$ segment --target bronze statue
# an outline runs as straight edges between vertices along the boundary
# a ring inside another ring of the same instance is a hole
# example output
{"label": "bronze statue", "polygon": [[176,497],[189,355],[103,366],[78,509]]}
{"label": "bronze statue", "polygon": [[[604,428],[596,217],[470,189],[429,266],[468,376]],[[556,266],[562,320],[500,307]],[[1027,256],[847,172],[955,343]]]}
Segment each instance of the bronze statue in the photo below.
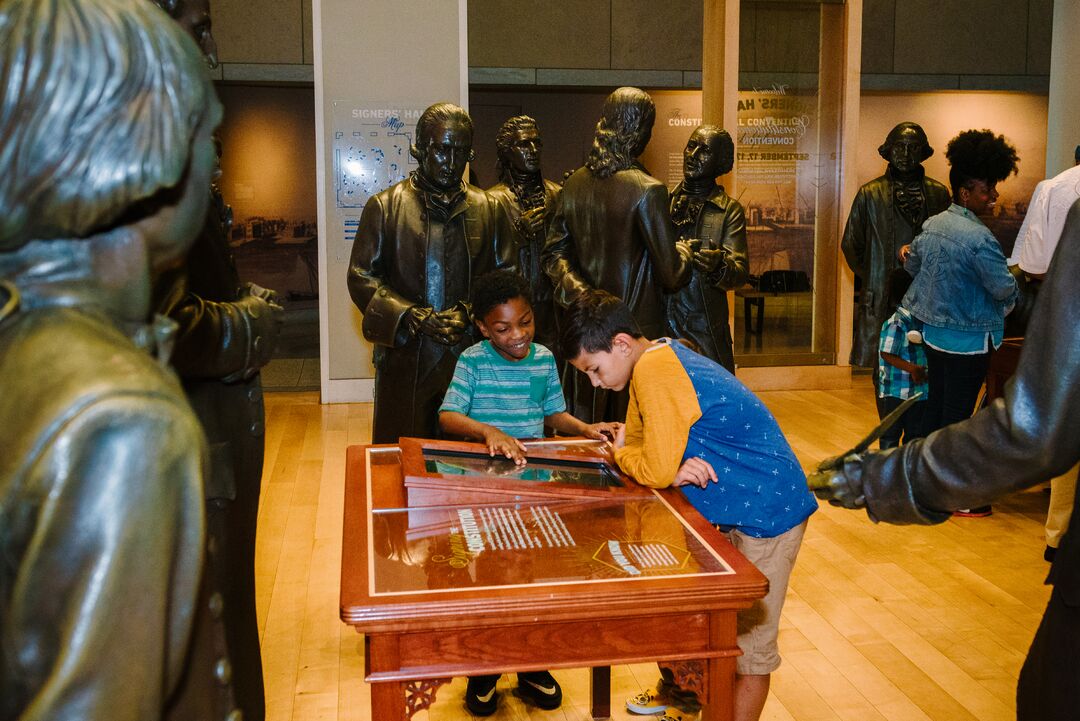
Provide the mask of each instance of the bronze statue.
{"label": "bronze statue", "polygon": [[[263,397],[259,369],[272,358],[285,312],[273,292],[239,279],[229,242],[232,213],[218,188],[218,171],[208,189],[212,201],[203,226],[184,264],[160,284],[165,288],[157,310],[180,324],[172,360],[211,447],[205,488],[208,542],[215,551],[208,556],[205,596],[220,596],[222,612],[215,617],[202,606],[197,628],[215,639],[212,645],[225,647],[232,661],[232,697],[247,721],[261,721],[266,714],[255,596],[255,544],[265,442]],[[208,0],[151,0],[169,14],[198,44],[211,68],[217,64]],[[188,676],[179,694],[201,704],[208,697],[207,679]]]}
{"label": "bronze statue", "polygon": [[902,266],[898,254],[901,247],[910,244],[926,219],[949,208],[949,190],[937,181],[925,176],[921,163],[934,154],[922,128],[913,122],[903,122],[893,128],[877,151],[889,163],[884,175],[869,182],[860,188],[852,204],[841,245],[848,264],[861,282],[861,299],[855,309],[853,343],[850,358],[851,365],[876,368],[879,338],[882,324],[896,309],[889,306],[885,291],[887,278],[893,269]]}
{"label": "bronze statue", "polygon": [[151,315],[151,278],[182,260],[206,213],[214,153],[211,135],[222,114],[202,58],[192,41],[145,0],[4,0],[0,5],[0,164],[8,170],[0,180],[0,449],[0,718],[143,720],[177,716],[169,698],[183,675],[214,672],[188,655],[204,550],[202,485],[206,448],[201,430],[167,364],[174,323]]}
{"label": "bronze statue", "polygon": [[541,177],[541,161],[542,141],[535,121],[527,116],[515,116],[504,122],[496,136],[498,183],[487,191],[499,207],[500,236],[512,240],[515,265],[529,283],[535,322],[535,341],[555,352],[558,337],[551,283],[540,267],[540,256],[543,248],[550,211],[560,190],[560,185]]}
{"label": "bronze statue", "polygon": [[[612,92],[605,101],[587,163],[568,178],[556,203],[543,255],[543,268],[554,285],[555,301],[565,309],[583,290],[592,288],[607,291],[626,301],[646,338],[663,336],[667,328],[662,292],[675,290],[689,282],[692,252],[687,245],[676,246],[678,235],[668,211],[668,192],[663,183],[649,175],[637,159],[650,140],[656,109],[650,96],[640,89],[625,87]],[[573,374],[573,414],[587,423],[624,420],[628,397],[627,391],[616,393],[593,388],[582,373]]]}
{"label": "bronze statue", "polygon": [[695,270],[689,285],[667,296],[668,319],[673,337],[692,341],[702,354],[716,361],[733,373],[735,368],[726,291],[744,285],[748,275],[748,261],[744,211],[740,203],[726,194],[724,187],[716,184],[716,178],[732,171],[735,153],[733,140],[725,130],[713,125],[703,125],[694,130],[683,152],[684,179],[671,194],[670,212],[681,239],[701,242],[693,257]]}
{"label": "bronze statue", "polygon": [[375,400],[372,442],[394,443],[402,436],[437,437],[437,409],[451,379],[458,355],[477,340],[470,318],[468,301],[472,279],[486,271],[513,264],[509,257],[500,256],[492,202],[484,192],[462,181],[464,167],[472,158],[473,124],[465,110],[451,103],[438,103],[426,109],[417,122],[415,142],[409,150],[420,166],[407,179],[371,197],[364,208],[353,247],[347,281],[351,297],[363,314],[362,330],[366,339],[375,344]]}
{"label": "bronze statue", "polygon": [[151,0],[179,24],[181,28],[195,40],[203,54],[210,68],[218,68],[218,62],[216,42],[212,34],[212,24],[210,12],[209,0]]}
{"label": "bronze statue", "polygon": [[[987,504],[1000,495],[1029,487],[1063,473],[1080,461],[1080,363],[1076,362],[1080,339],[1080,284],[1080,204],[1078,200],[1071,208],[1046,279],[1040,291],[1015,375],[1005,387],[1005,394],[968,419],[943,428],[922,439],[882,452],[853,453],[824,463],[808,481],[818,497],[848,508],[865,508],[871,520],[900,524],[931,524],[945,522],[954,510]],[[1017,721],[1062,721],[1075,718],[1080,698],[1080,666],[1075,661],[1080,639],[1080,527],[1074,522],[1060,543],[1047,582],[1054,586],[1048,606],[1018,678]],[[1080,518],[1079,495],[1074,502],[1073,519]]]}

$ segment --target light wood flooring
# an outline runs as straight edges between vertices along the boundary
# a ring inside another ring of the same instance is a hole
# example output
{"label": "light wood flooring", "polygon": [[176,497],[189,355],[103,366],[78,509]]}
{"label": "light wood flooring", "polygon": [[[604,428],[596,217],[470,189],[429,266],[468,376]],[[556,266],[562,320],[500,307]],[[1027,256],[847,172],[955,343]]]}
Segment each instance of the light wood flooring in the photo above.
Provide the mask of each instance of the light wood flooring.
{"label": "light wood flooring", "polygon": [[[776,674],[763,718],[773,721],[922,721],[1013,720],[1016,677],[1048,598],[1042,554],[1046,495],[1037,489],[1007,497],[987,519],[954,519],[935,527],[873,525],[864,514],[825,506],[812,517],[787,598],[780,635],[783,664]],[[268,720],[369,719],[369,693],[363,681],[362,638],[337,618],[345,447],[369,440],[370,404],[320,406],[315,393],[280,393],[267,395],[267,444],[257,551],[258,614],[263,644]],[[848,391],[761,392],[806,468],[853,445],[877,420],[868,379],[855,379],[862,387]],[[585,670],[556,671],[565,693],[564,707],[551,713],[525,707],[510,693],[511,678],[501,679],[503,697],[497,719],[587,720],[588,686]],[[613,668],[613,718],[631,719],[620,700],[655,681],[655,665],[646,664]],[[415,718],[446,719],[470,718],[462,706],[463,680],[440,689],[436,706]]]}

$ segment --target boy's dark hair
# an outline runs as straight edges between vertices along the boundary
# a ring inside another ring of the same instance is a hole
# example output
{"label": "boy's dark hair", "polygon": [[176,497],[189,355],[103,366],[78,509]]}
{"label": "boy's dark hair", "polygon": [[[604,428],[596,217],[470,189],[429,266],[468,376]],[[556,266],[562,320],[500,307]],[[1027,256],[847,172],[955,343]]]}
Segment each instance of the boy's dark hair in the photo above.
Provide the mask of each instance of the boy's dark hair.
{"label": "boy's dark hair", "polygon": [[894,308],[899,306],[904,296],[912,283],[913,278],[903,267],[899,267],[892,270],[888,276],[886,282],[886,297],[888,305]]}
{"label": "boy's dark hair", "polygon": [[515,298],[521,297],[531,305],[531,293],[528,283],[518,273],[508,270],[495,270],[480,276],[474,283],[471,296],[472,310],[474,318],[482,322],[487,314],[494,308]]}
{"label": "boy's dark hair", "polygon": [[968,130],[960,133],[949,142],[946,155],[951,167],[950,172],[950,183],[954,200],[959,197],[959,190],[963,187],[970,188],[974,182],[980,180],[992,185],[999,183],[1007,178],[1010,174],[1017,173],[1019,159],[1015,147],[1008,143],[1003,135],[995,135],[991,130]]}
{"label": "boy's dark hair", "polygon": [[583,352],[611,351],[614,335],[624,332],[634,338],[643,337],[638,325],[625,303],[615,296],[603,290],[590,290],[583,293],[571,303],[563,318],[560,348],[563,357],[569,360],[576,358]]}

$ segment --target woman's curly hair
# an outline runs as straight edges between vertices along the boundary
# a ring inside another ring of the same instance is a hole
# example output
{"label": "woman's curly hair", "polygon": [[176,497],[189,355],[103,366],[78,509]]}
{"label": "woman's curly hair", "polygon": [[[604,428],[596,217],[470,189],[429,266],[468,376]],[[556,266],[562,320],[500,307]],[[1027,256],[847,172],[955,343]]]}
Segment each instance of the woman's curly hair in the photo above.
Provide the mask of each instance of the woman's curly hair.
{"label": "woman's curly hair", "polygon": [[965,130],[949,141],[946,156],[951,166],[950,175],[953,197],[958,197],[960,187],[969,187],[975,181],[983,181],[991,185],[997,184],[1018,171],[1019,158],[1015,147],[1008,142],[1003,135],[995,135],[991,130]]}

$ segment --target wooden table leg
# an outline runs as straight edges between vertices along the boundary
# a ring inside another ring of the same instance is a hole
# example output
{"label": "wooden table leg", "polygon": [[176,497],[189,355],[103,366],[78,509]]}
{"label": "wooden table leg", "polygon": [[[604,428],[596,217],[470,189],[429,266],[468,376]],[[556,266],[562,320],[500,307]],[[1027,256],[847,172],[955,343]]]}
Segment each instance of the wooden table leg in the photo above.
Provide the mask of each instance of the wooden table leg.
{"label": "wooden table leg", "polygon": [[611,700],[610,667],[591,667],[590,686],[591,714],[593,719],[611,718]]}
{"label": "wooden table leg", "polygon": [[721,657],[707,660],[704,683],[707,690],[703,695],[707,700],[702,709],[701,721],[732,721],[733,717],[735,663],[734,657]]}
{"label": "wooden table leg", "polygon": [[406,717],[405,684],[401,682],[377,682],[371,684],[371,718],[381,721],[407,721]]}

